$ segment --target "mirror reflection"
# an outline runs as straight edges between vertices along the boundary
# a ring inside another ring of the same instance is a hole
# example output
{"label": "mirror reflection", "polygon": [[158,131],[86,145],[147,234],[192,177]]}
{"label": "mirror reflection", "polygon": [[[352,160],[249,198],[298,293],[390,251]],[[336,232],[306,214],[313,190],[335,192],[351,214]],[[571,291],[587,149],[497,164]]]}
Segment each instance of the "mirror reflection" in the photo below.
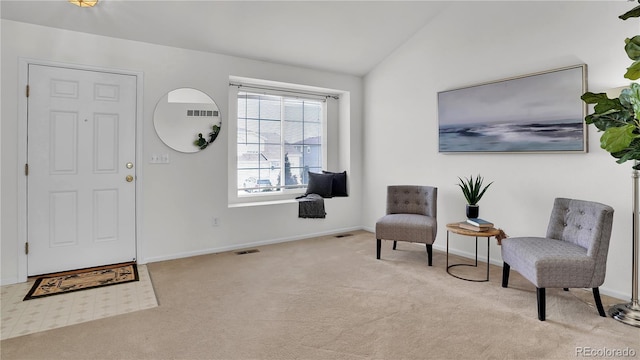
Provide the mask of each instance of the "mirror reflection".
{"label": "mirror reflection", "polygon": [[159,100],[156,106],[153,119],[156,132],[162,141],[168,146],[177,151],[188,153],[198,152],[204,149],[215,140],[219,133],[221,126],[221,120],[218,107],[208,95],[198,90],[190,88],[179,88],[169,92]]}

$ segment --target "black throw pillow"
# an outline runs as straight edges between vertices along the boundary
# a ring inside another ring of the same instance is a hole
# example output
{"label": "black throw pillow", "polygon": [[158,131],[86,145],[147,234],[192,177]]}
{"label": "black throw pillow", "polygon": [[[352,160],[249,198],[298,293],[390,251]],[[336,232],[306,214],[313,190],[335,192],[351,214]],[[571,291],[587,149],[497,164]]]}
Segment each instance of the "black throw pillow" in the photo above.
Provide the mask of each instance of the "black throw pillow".
{"label": "black throw pillow", "polygon": [[347,176],[346,171],[336,173],[322,170],[324,174],[329,174],[333,175],[332,190],[332,196],[337,197],[343,197],[348,196],[347,187]]}
{"label": "black throw pillow", "polygon": [[326,174],[309,172],[309,179],[306,194],[316,194],[321,196],[324,198],[328,198],[332,197],[333,174]]}

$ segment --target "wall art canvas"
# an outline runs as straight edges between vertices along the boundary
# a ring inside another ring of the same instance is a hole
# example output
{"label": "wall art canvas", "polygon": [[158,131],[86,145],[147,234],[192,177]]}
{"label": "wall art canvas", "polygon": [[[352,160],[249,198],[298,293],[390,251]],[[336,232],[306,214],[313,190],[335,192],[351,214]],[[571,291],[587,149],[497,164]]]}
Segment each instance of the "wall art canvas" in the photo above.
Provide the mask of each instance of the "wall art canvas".
{"label": "wall art canvas", "polygon": [[586,152],[586,125],[584,121],[587,109],[580,97],[586,90],[586,64],[574,66],[452,90],[438,92],[439,153],[494,152]]}

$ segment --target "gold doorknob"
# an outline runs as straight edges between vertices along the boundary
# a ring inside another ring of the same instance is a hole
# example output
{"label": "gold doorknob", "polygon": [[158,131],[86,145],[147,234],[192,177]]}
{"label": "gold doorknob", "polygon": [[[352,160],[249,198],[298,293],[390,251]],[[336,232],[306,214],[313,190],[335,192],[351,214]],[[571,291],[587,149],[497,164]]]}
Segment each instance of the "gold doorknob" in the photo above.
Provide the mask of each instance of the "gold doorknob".
{"label": "gold doorknob", "polygon": [[133,176],[131,175],[127,175],[126,177],[126,181],[128,182],[132,182],[133,180]]}

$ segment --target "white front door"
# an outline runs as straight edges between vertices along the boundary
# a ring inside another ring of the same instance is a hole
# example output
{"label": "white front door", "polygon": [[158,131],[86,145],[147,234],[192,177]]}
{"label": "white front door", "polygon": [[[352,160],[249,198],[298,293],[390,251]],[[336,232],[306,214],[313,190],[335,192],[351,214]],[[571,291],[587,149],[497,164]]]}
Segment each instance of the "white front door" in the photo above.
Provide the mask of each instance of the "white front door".
{"label": "white front door", "polygon": [[28,99],[28,143],[27,210],[28,276],[136,260],[135,186],[136,92],[136,76],[130,75],[29,64],[28,69],[29,94]]}

